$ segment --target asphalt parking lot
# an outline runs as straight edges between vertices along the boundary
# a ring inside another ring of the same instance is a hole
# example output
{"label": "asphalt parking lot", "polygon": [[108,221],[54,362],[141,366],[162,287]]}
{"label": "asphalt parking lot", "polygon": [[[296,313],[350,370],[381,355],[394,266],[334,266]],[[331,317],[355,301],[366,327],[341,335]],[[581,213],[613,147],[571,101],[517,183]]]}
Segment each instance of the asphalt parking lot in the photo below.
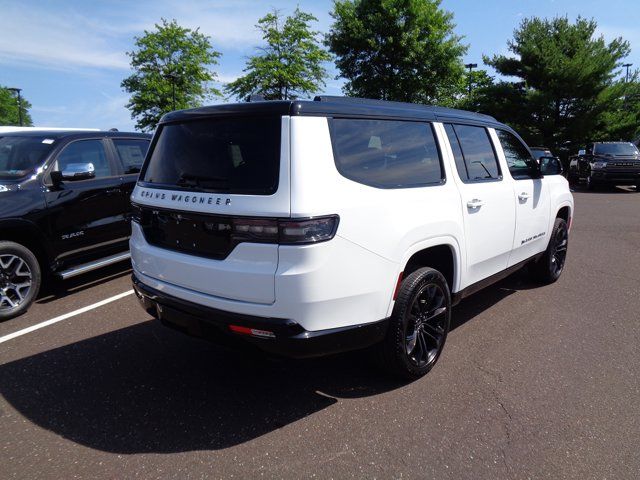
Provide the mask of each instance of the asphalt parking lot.
{"label": "asphalt parking lot", "polygon": [[122,266],[55,286],[24,316],[0,324],[0,478],[360,478],[514,478],[639,478],[640,466],[640,193],[620,188],[612,192],[575,192],[576,209],[566,270],[558,283],[543,288],[529,282],[525,273],[519,273],[467,299],[454,310],[454,326],[439,364],[425,378],[410,384],[401,384],[380,374],[362,353],[298,362],[259,359],[228,352],[156,325],[130,294],[31,332],[27,328],[130,291],[129,271]]}

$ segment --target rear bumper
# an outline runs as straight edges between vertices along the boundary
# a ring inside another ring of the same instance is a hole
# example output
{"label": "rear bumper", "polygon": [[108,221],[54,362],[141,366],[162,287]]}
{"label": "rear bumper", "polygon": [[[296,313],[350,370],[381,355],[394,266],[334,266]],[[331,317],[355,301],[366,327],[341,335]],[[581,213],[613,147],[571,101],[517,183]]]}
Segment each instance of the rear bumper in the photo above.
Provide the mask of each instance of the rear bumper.
{"label": "rear bumper", "polygon": [[634,185],[640,183],[640,171],[625,172],[607,171],[591,171],[591,178],[592,182],[601,183],[606,183],[614,185]]}
{"label": "rear bumper", "polygon": [[[163,325],[193,336],[206,339],[233,348],[254,347],[271,354],[294,358],[315,357],[365,348],[381,341],[385,336],[388,325],[388,319],[370,323],[316,331],[308,331],[293,320],[252,316],[224,311],[186,301],[159,291],[144,284],[133,274],[132,279],[135,293],[144,309],[150,314],[161,321]],[[231,330],[231,326],[270,332],[274,336],[266,337],[237,333]]]}

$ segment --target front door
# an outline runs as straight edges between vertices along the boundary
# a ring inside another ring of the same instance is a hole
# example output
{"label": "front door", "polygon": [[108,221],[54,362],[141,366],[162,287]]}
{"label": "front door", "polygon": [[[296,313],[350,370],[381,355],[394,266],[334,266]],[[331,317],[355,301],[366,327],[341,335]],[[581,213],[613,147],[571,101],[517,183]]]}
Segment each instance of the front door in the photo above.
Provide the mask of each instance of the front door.
{"label": "front door", "polygon": [[513,200],[516,210],[516,226],[509,266],[515,265],[545,250],[551,232],[547,231],[549,227],[550,203],[550,197],[548,187],[540,176],[537,162],[531,155],[527,147],[514,135],[508,131],[500,129],[496,129],[497,136],[500,141],[501,149],[509,169],[509,173],[513,179]]}
{"label": "front door", "polygon": [[108,154],[103,139],[88,139],[74,141],[63,148],[56,158],[53,170],[63,171],[73,164],[94,164],[95,178],[79,180],[66,180],[57,188],[49,187],[45,195],[50,215],[50,229],[57,259],[66,263],[73,263],[77,260],[101,256],[100,252],[116,246],[119,242],[125,244],[128,234],[128,223],[120,201],[121,185],[122,180],[115,162]]}

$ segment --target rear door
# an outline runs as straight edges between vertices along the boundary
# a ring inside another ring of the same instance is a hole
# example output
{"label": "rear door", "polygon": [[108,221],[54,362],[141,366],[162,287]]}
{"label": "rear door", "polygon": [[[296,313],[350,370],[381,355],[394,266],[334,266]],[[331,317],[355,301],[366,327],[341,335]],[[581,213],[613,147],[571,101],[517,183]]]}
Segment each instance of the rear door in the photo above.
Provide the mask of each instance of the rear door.
{"label": "rear door", "polygon": [[456,167],[463,213],[467,262],[467,273],[463,288],[506,269],[513,242],[515,223],[515,209],[513,203],[513,189],[510,179],[503,176],[488,130],[481,126],[445,123],[444,127],[452,149]]}
{"label": "rear door", "polygon": [[93,138],[72,141],[61,149],[55,158],[53,170],[63,171],[69,164],[92,163],[95,170],[95,178],[80,180],[65,180],[59,188],[49,187],[45,194],[49,212],[50,227],[59,259],[73,263],[74,258],[100,256],[100,252],[121,244],[125,249],[129,226],[120,202],[121,184],[120,172],[103,138]]}
{"label": "rear door", "polygon": [[499,141],[498,150],[500,155],[504,155],[505,160],[509,170],[509,174],[513,179],[513,200],[516,210],[516,227],[512,251],[509,261],[509,266],[519,263],[546,249],[550,233],[548,230],[550,210],[550,198],[548,186],[537,173],[538,169],[536,160],[532,157],[524,143],[509,131],[501,129],[495,129],[496,134]]}

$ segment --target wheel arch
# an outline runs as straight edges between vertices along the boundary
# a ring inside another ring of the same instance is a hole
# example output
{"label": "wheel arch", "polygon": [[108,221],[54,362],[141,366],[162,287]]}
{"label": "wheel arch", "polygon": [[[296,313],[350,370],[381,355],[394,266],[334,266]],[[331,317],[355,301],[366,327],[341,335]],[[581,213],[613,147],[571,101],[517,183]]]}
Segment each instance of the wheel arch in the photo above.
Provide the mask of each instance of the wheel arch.
{"label": "wheel arch", "polygon": [[50,271],[50,263],[52,256],[52,252],[46,247],[47,243],[41,231],[32,223],[28,221],[19,219],[9,219],[0,222],[0,241],[11,241],[22,245],[30,250],[36,257],[40,265],[41,271],[44,273]]}
{"label": "wheel arch", "polygon": [[[452,293],[459,290],[460,280],[460,273],[462,269],[462,258],[458,241],[452,237],[437,237],[415,244],[406,251],[400,264],[400,269],[399,274],[404,278],[419,268],[426,267],[431,267],[441,272],[445,277]],[[393,308],[394,299],[391,299],[388,314],[389,316]]]}

